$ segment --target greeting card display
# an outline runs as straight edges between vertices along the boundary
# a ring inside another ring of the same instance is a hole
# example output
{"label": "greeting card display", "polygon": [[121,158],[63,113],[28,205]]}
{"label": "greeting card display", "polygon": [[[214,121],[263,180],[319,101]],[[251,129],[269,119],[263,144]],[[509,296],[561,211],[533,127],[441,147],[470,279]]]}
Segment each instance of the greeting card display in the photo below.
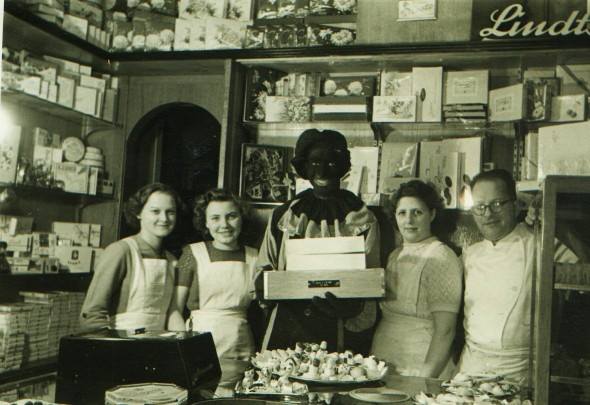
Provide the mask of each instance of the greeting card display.
{"label": "greeting card display", "polygon": [[372,121],[377,122],[416,122],[416,97],[412,96],[375,96],[373,99],[373,116]]}
{"label": "greeting card display", "polygon": [[290,181],[288,177],[288,170],[289,160],[291,153],[291,148],[266,145],[250,144],[242,144],[242,151],[240,189],[240,196],[252,202],[265,203],[277,203],[286,202],[289,197],[289,187]]}
{"label": "greeting card display", "polygon": [[375,94],[375,76],[347,75],[337,75],[333,74],[323,78],[320,87],[320,96],[371,96]]}
{"label": "greeting card display", "polygon": [[445,73],[445,97],[444,104],[487,104],[488,100],[488,90],[489,72],[486,70],[473,70],[469,71],[451,71]]}
{"label": "greeting card display", "polygon": [[412,96],[412,72],[384,71],[381,73],[380,84],[380,91],[379,95],[384,96]]}
{"label": "greeting card display", "polygon": [[266,97],[276,95],[276,82],[286,74],[277,70],[265,68],[253,68],[247,71],[246,84],[244,121],[265,121]]}

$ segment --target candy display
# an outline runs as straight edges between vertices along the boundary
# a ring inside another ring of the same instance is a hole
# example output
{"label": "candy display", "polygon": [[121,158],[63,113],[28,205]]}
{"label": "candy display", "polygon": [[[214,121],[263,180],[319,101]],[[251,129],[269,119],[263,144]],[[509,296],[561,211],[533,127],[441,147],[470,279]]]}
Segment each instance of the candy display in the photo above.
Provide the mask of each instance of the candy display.
{"label": "candy display", "polygon": [[354,354],[349,350],[342,353],[328,353],[326,341],[319,343],[297,343],[294,349],[289,348],[285,350],[279,349],[257,353],[252,359],[252,364],[257,368],[269,371],[282,377],[286,376],[292,379],[308,382],[329,384],[340,383],[347,384],[379,380],[386,374],[387,370],[386,362],[377,360],[374,356],[365,357],[360,354]]}

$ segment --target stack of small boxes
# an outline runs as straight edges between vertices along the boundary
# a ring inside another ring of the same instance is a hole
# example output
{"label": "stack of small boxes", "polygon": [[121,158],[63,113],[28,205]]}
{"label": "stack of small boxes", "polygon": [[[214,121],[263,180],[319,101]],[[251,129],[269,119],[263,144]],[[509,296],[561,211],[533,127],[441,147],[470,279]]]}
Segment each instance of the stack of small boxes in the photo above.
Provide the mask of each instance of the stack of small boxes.
{"label": "stack of small boxes", "polygon": [[2,87],[23,92],[46,100],[110,122],[115,122],[116,118],[118,91],[118,78],[110,75],[94,72],[90,66],[64,59],[46,55],[40,56],[33,55],[24,50],[18,50],[3,48],[3,54],[8,55],[3,60]]}
{"label": "stack of small boxes", "polygon": [[6,304],[0,305],[0,372],[20,368],[23,362],[28,316],[31,309],[30,305],[16,304]]}

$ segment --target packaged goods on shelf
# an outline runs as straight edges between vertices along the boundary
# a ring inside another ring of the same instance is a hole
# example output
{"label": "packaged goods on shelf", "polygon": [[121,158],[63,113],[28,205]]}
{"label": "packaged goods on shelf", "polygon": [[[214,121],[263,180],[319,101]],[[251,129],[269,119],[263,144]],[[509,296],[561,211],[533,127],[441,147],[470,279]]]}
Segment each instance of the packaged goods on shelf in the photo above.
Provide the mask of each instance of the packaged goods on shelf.
{"label": "packaged goods on shelf", "polygon": [[61,222],[57,221],[52,223],[52,229],[53,233],[57,234],[59,246],[61,241],[66,240],[71,241],[74,246],[88,246],[90,234],[91,224],[87,223],[83,223]]}
{"label": "packaged goods on shelf", "polygon": [[414,95],[412,92],[412,72],[392,71],[382,71],[380,77],[380,88],[379,95],[382,96],[406,96],[405,97]]}
{"label": "packaged goods on shelf", "polygon": [[443,71],[443,67],[414,67],[412,70],[412,93],[417,95],[417,109],[416,117],[418,122],[440,122],[442,113]]}
{"label": "packaged goods on shelf", "polygon": [[373,99],[372,122],[416,122],[416,96],[375,96]]}
{"label": "packaged goods on shelf", "polygon": [[571,175],[590,175],[590,143],[581,141],[590,130],[590,121],[583,122],[555,125],[539,128],[538,133],[538,151],[539,157],[538,178],[543,179],[548,175],[552,174]]}
{"label": "packaged goods on shelf", "polygon": [[530,122],[545,121],[549,120],[551,113],[550,111],[551,107],[551,89],[548,84],[538,80],[529,80],[525,82],[525,119]]}
{"label": "packaged goods on shelf", "polygon": [[488,104],[489,70],[469,70],[467,71],[449,71],[444,73],[444,84],[445,88],[444,95],[444,105],[467,104]]}
{"label": "packaged goods on shelf", "polygon": [[524,92],[524,86],[521,82],[517,84],[492,90],[489,93],[489,121],[514,121],[524,118],[525,110],[525,104],[526,100]]}
{"label": "packaged goods on shelf", "polygon": [[57,102],[62,105],[69,108],[73,108],[74,106],[76,86],[76,82],[74,78],[61,75],[59,75],[57,79],[58,89]]}
{"label": "packaged goods on shelf", "polygon": [[91,3],[86,1],[76,0],[68,0],[68,13],[74,16],[86,19],[88,23],[97,27],[103,27],[103,9]]}
{"label": "packaged goods on shelf", "polygon": [[100,179],[99,177],[99,180],[97,188],[97,194],[99,195],[103,195],[112,196],[114,193],[114,183],[112,180],[104,179]]}
{"label": "packaged goods on shelf", "polygon": [[170,16],[155,14],[151,14],[146,21],[146,51],[171,51],[174,43],[175,35],[174,31],[175,27],[175,18]]}
{"label": "packaged goods on shelf", "polygon": [[418,155],[418,144],[409,142],[386,142],[381,145],[381,151],[379,172],[378,193],[392,193],[398,186],[396,179],[401,178],[407,179],[416,177],[417,173]]}
{"label": "packaged goods on shelf", "polygon": [[30,252],[32,248],[32,234],[18,234],[13,236],[5,236],[5,241],[7,244],[7,251],[14,252]]}
{"label": "packaged goods on shelf", "polygon": [[582,94],[576,95],[565,95],[552,97],[551,102],[551,122],[577,121],[582,121],[586,119],[586,105],[587,107],[586,95]]}
{"label": "packaged goods on shelf", "polygon": [[227,0],[225,10],[224,17],[230,19],[246,21],[250,21],[252,17],[252,13],[253,5],[254,0]]}
{"label": "packaged goods on shelf", "polygon": [[41,58],[30,55],[26,55],[23,59],[21,65],[21,73],[30,75],[39,76],[43,79],[51,83],[55,83],[57,78],[58,69],[58,65],[52,62],[45,60]]}
{"label": "packaged goods on shelf", "polygon": [[276,96],[267,96],[265,106],[265,122],[309,122],[311,118],[311,98],[302,96],[298,97]]}
{"label": "packaged goods on shelf", "polygon": [[98,95],[98,90],[95,88],[86,87],[77,85],[75,88],[75,94],[74,109],[83,113],[90,115],[97,115]]}
{"label": "packaged goods on shelf", "polygon": [[327,96],[323,97],[316,97],[313,102],[312,109],[312,121],[332,120],[336,121],[345,120],[358,120],[367,121],[369,116],[368,111],[368,98],[363,96],[349,96],[345,97],[333,96]]}
{"label": "packaged goods on shelf", "polygon": [[111,34],[112,38],[111,50],[116,52],[119,51],[131,51],[132,49],[133,31],[134,27],[132,22],[127,20],[126,14],[116,12],[111,14],[112,16],[112,20],[111,24],[112,28]]}
{"label": "packaged goods on shelf", "polygon": [[32,256],[53,256],[55,252],[55,247],[57,244],[57,236],[55,233],[39,232],[32,232]]}
{"label": "packaged goods on shelf", "polygon": [[243,41],[245,37],[247,25],[248,23],[244,21],[231,20],[220,18],[207,18],[206,39],[206,49],[239,49],[243,47]]}
{"label": "packaged goods on shelf", "polygon": [[329,74],[321,79],[320,92],[320,96],[335,96],[339,97],[348,96],[364,96],[366,97],[375,95],[376,83],[376,78],[374,74],[366,74],[361,73],[357,74],[347,74],[343,75],[339,74]]}
{"label": "packaged goods on shelf", "polygon": [[61,58],[59,58],[47,55],[42,56],[44,59],[56,64],[59,66],[61,74],[68,74],[76,76],[80,74],[80,64],[76,62]]}
{"label": "packaged goods on shelf", "polygon": [[67,31],[85,40],[87,36],[88,28],[88,20],[69,14],[65,14],[63,19],[62,28]]}
{"label": "packaged goods on shelf", "polygon": [[39,96],[41,88],[41,84],[42,78],[35,76],[30,76],[25,74],[8,71],[3,71],[2,78],[2,87],[8,89],[20,91],[33,96]]}
{"label": "packaged goods on shelf", "polygon": [[0,234],[3,235],[14,236],[18,234],[31,233],[34,221],[34,217],[22,216],[4,215],[0,215]]}
{"label": "packaged goods on shelf", "polygon": [[307,46],[337,46],[352,45],[356,38],[356,34],[355,30],[344,28],[339,28],[332,26],[313,24],[309,24],[307,27]]}
{"label": "packaged goods on shelf", "polygon": [[365,168],[362,175],[360,191],[362,193],[377,193],[379,162],[379,147],[353,147],[349,148],[351,157],[351,166],[361,166]]}
{"label": "packaged goods on shelf", "polygon": [[191,50],[199,50],[206,49],[206,33],[207,25],[206,20],[200,19],[175,19],[174,36],[174,50],[178,51]]}
{"label": "packaged goods on shelf", "polygon": [[262,68],[253,68],[248,70],[246,80],[244,121],[264,122],[265,118],[265,97],[276,95],[276,83],[280,78],[285,76],[285,73],[274,69]]}
{"label": "packaged goods on shelf", "polygon": [[179,0],[178,5],[178,16],[182,19],[204,19],[210,17],[224,18],[224,8],[225,2],[216,0],[203,0],[197,1],[183,0]]}

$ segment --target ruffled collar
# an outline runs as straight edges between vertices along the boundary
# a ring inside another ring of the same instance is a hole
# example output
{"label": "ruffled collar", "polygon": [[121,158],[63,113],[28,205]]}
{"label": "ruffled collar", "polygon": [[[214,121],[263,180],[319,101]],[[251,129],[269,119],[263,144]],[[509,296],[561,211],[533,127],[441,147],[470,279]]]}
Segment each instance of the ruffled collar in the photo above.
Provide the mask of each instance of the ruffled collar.
{"label": "ruffled collar", "polygon": [[326,199],[317,198],[313,193],[311,188],[300,193],[295,197],[295,201],[291,206],[291,210],[295,215],[300,216],[304,215],[309,219],[319,224],[323,219],[328,223],[332,223],[336,220],[343,222],[349,213],[360,210],[364,205],[362,201],[354,194],[347,190],[339,190],[333,197]]}

